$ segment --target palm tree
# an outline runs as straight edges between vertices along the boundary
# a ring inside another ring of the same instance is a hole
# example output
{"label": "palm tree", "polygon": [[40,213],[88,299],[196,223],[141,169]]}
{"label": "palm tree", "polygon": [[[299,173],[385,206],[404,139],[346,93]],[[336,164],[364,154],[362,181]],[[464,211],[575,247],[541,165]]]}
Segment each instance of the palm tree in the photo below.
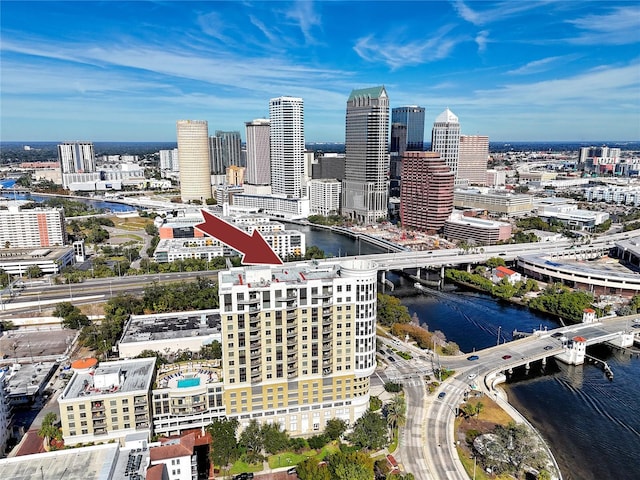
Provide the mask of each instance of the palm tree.
{"label": "palm tree", "polygon": [[406,423],[407,415],[406,417],[407,409],[406,402],[404,396],[397,394],[395,394],[391,401],[387,406],[387,424],[391,430],[405,425]]}

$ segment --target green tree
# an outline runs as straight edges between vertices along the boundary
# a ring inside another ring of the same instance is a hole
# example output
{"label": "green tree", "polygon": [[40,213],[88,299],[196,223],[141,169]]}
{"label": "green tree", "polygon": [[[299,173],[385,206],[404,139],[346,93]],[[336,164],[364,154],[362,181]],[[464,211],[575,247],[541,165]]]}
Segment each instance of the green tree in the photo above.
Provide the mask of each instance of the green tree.
{"label": "green tree", "polygon": [[39,278],[43,275],[43,271],[40,267],[36,265],[32,265],[27,268],[26,273],[29,278]]}
{"label": "green tree", "polygon": [[497,257],[492,257],[488,259],[487,258],[486,265],[491,268],[495,268],[499,266],[506,266],[505,260],[503,258]]}
{"label": "green tree", "polygon": [[300,480],[332,480],[329,470],[325,465],[319,465],[318,460],[313,457],[310,457],[298,464],[296,468],[297,475]]}
{"label": "green tree", "polygon": [[368,411],[356,421],[353,427],[353,431],[348,437],[355,447],[368,450],[377,450],[384,447],[387,443],[387,426],[386,422],[382,416],[375,412]]}
{"label": "green tree", "polygon": [[373,467],[374,463],[370,456],[362,452],[351,452],[345,453],[341,452],[337,452],[328,457],[327,462],[327,466],[332,480],[371,480],[374,475]]}
{"label": "green tree", "polygon": [[400,300],[394,296],[378,293],[377,296],[377,316],[378,320],[381,325],[389,327],[396,323],[409,323],[411,320],[407,307],[401,304]]}
{"label": "green tree", "polygon": [[240,435],[238,444],[246,449],[247,462],[251,463],[256,463],[262,461],[264,457],[262,454],[265,443],[265,438],[260,423],[255,419],[251,419],[247,426]]}
{"label": "green tree", "polygon": [[264,441],[264,450],[269,454],[275,454],[286,449],[289,443],[289,436],[286,430],[283,429],[279,423],[270,424],[270,422],[262,425],[261,431]]}
{"label": "green tree", "polygon": [[10,276],[5,270],[0,268],[0,288],[4,288],[8,286],[11,281],[11,277]]}
{"label": "green tree", "polygon": [[60,429],[57,425],[57,415],[53,412],[48,412],[43,419],[41,427],[38,432],[38,436],[42,437],[45,441],[46,445],[52,439],[60,440],[62,436]]}
{"label": "green tree", "polygon": [[348,426],[348,422],[342,419],[337,418],[333,418],[328,420],[325,427],[324,431],[324,435],[331,441],[338,440],[343,433],[347,430]]}
{"label": "green tree", "polygon": [[314,245],[312,245],[306,249],[305,255],[305,259],[309,260],[310,259],[321,259],[325,258],[325,252],[321,249],[318,247]]}
{"label": "green tree", "polygon": [[407,416],[407,407],[405,397],[396,393],[392,398],[390,402],[386,407],[386,413],[387,423],[390,429],[393,430],[406,424]]}
{"label": "green tree", "polygon": [[234,418],[230,419],[217,419],[205,428],[212,437],[211,452],[211,459],[214,464],[222,467],[226,467],[231,463],[239,459],[240,453],[236,439],[236,433],[238,426],[238,420]]}
{"label": "green tree", "polygon": [[220,342],[215,339],[211,344],[203,345],[200,351],[200,358],[209,360],[214,359],[222,359],[222,350]]}
{"label": "green tree", "polygon": [[524,424],[518,424],[512,422],[505,426],[499,424],[493,432],[496,436],[496,441],[490,450],[490,458],[487,463],[503,463],[503,465],[496,465],[499,469],[503,469],[514,474],[519,478],[524,472],[525,467],[541,468],[545,466],[544,461],[544,454],[533,432]]}

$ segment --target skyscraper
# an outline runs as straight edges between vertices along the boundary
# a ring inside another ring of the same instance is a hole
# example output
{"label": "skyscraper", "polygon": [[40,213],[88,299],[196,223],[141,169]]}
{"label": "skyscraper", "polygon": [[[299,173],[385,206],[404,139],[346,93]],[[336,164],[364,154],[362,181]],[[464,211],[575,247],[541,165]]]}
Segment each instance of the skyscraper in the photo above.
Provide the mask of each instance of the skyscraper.
{"label": "skyscraper", "polygon": [[212,196],[211,181],[211,171],[208,138],[208,122],[201,120],[178,120],[177,125],[177,133],[178,153],[180,165],[180,185],[182,201],[198,200],[203,203]]}
{"label": "skyscraper", "polygon": [[401,223],[404,228],[414,228],[427,231],[438,231],[445,223],[453,209],[453,199],[454,175],[437,152],[426,152],[406,151],[402,161],[402,176],[400,210]]}
{"label": "skyscraper", "polygon": [[241,137],[239,131],[216,131],[214,136],[209,137],[211,163],[212,173],[218,175],[226,173],[227,167],[234,166],[241,166]]}
{"label": "skyscraper", "polygon": [[374,223],[378,218],[387,218],[387,175],[389,164],[387,145],[389,130],[389,100],[384,85],[365,89],[353,90],[347,100],[345,146],[346,150],[345,175],[343,183],[342,204],[343,214],[354,220],[369,224]]}
{"label": "skyscraper", "polygon": [[247,154],[246,183],[253,185],[270,185],[270,121],[267,119],[256,119],[250,122],[246,122],[246,148]]}
{"label": "skyscraper", "polygon": [[431,151],[440,153],[440,156],[450,168],[456,178],[458,174],[459,151],[460,135],[460,125],[457,117],[447,108],[435,120],[432,132],[432,142]]}
{"label": "skyscraper", "polygon": [[299,198],[306,196],[302,186],[304,171],[304,153],[305,149],[304,130],[304,108],[302,99],[284,96],[270,99],[270,152],[272,193],[278,195],[284,195],[290,198]]}
{"label": "skyscraper", "polygon": [[462,135],[460,137],[459,152],[458,179],[466,179],[470,184],[477,185],[485,185],[487,181],[487,166],[489,151],[489,140],[488,136],[472,135],[474,136]]}
{"label": "skyscraper", "polygon": [[71,173],[89,173],[94,172],[96,168],[94,146],[92,142],[67,142],[58,145],[58,155],[61,167],[62,174]]}
{"label": "skyscraper", "polygon": [[407,133],[405,149],[422,151],[424,144],[424,132],[425,108],[417,106],[404,106],[392,109],[392,124],[400,123],[406,126]]}

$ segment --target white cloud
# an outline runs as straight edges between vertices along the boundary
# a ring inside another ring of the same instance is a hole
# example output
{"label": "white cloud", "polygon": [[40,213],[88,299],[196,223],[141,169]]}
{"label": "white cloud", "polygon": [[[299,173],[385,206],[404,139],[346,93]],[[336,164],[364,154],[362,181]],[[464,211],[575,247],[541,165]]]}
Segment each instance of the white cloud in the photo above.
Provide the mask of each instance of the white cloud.
{"label": "white cloud", "polygon": [[485,30],[479,32],[476,36],[475,41],[478,46],[478,52],[482,54],[486,51],[486,47],[489,42],[489,32]]}
{"label": "white cloud", "polygon": [[621,7],[616,8],[607,14],[589,15],[573,20],[567,20],[567,23],[573,24],[577,29],[582,30],[581,34],[574,38],[568,39],[568,41],[575,44],[590,45],[620,45],[640,43],[640,8],[636,5]]}
{"label": "white cloud", "polygon": [[546,71],[550,69],[555,65],[561,62],[568,61],[576,56],[572,55],[566,55],[564,56],[554,56],[532,61],[516,69],[508,71],[507,74],[514,75],[526,75],[538,73]]}
{"label": "white cloud", "polygon": [[318,43],[313,34],[312,31],[314,27],[320,27],[322,24],[320,15],[315,11],[313,2],[309,0],[299,0],[294,3],[294,7],[286,11],[286,18],[293,20],[300,29],[305,39],[306,44],[313,44]]}
{"label": "white cloud", "polygon": [[414,66],[447,58],[454,48],[466,38],[459,37],[446,37],[453,26],[445,25],[438,30],[433,37],[426,39],[420,39],[406,42],[390,41],[378,41],[371,35],[359,39],[353,48],[360,57],[369,62],[383,62],[393,69],[409,66]]}

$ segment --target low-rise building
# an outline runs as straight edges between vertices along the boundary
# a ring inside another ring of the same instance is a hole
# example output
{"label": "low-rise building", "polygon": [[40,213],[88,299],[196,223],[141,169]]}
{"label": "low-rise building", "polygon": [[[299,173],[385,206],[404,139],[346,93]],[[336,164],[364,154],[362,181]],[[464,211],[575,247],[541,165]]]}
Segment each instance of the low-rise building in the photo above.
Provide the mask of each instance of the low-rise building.
{"label": "low-rise building", "polygon": [[59,274],[65,266],[74,264],[75,258],[75,252],[73,246],[68,247],[50,248],[20,248],[0,249],[0,268],[11,275],[25,276],[29,267],[35,266],[39,267],[44,274]]}
{"label": "low-rise building", "polygon": [[483,210],[493,215],[499,216],[503,215],[510,216],[514,216],[526,214],[532,212],[533,208],[533,196],[525,194],[514,194],[506,191],[471,189],[456,189],[454,192],[454,207],[462,209],[476,209]]}
{"label": "low-rise building", "polygon": [[492,271],[492,282],[496,284],[501,282],[505,277],[511,285],[513,285],[521,280],[521,274],[504,266],[497,266]]}
{"label": "low-rise building", "polygon": [[225,417],[227,412],[224,402],[224,386],[222,380],[222,371],[220,360],[200,360],[196,361],[164,365],[160,367],[155,386],[152,393],[153,432],[158,435],[178,435],[190,429],[205,427],[217,419]]}
{"label": "low-rise building", "polygon": [[466,242],[476,245],[493,245],[511,238],[512,230],[511,224],[505,222],[501,222],[462,215],[459,211],[451,215],[444,225],[444,237],[450,240],[457,240]]}
{"label": "low-rise building", "polygon": [[579,209],[577,204],[569,203],[562,203],[548,205],[540,204],[537,208],[537,212],[538,216],[549,221],[554,220],[560,222],[568,228],[574,230],[583,230],[592,231],[594,227],[603,223],[609,219],[609,214],[605,212]]}
{"label": "low-rise building", "polygon": [[123,441],[128,434],[142,433],[149,437],[151,433],[150,393],[155,371],[155,357],[102,363],[96,369],[75,371],[71,379],[58,398],[63,439],[66,445],[93,442],[101,443],[113,441]]}
{"label": "low-rise building", "polygon": [[144,315],[131,315],[124,327],[118,346],[119,356],[123,358],[129,358],[137,356],[145,350],[150,350],[158,352],[164,355],[174,354],[181,351],[199,352],[203,346],[208,345],[215,341],[222,342],[219,309]]}

